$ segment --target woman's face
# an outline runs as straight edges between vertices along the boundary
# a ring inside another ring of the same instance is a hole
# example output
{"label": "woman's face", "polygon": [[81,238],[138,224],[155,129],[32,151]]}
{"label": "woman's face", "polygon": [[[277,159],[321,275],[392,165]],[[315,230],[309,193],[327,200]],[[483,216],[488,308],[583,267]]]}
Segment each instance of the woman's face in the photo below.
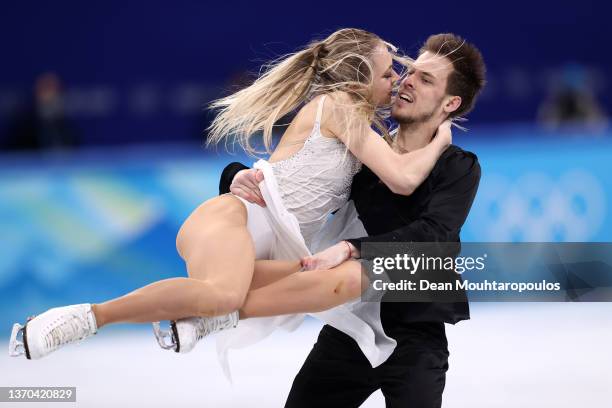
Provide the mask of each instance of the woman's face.
{"label": "woman's face", "polygon": [[373,70],[373,98],[372,102],[377,106],[390,104],[391,100],[393,87],[399,77],[393,68],[393,59],[391,54],[385,45],[381,43],[377,48],[372,56]]}

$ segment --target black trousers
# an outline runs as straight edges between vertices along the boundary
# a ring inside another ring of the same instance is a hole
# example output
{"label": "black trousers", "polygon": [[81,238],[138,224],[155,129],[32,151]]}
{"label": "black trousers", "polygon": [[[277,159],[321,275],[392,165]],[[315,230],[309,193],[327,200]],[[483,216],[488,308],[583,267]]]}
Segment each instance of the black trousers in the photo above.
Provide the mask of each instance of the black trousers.
{"label": "black trousers", "polygon": [[345,408],[359,407],[376,389],[381,389],[386,401],[386,407],[427,408],[441,407],[449,356],[443,322],[428,323],[413,323],[389,335],[397,340],[398,344],[394,352],[386,362],[374,369],[351,337],[330,326],[325,326],[320,333],[317,341],[294,381],[285,406],[287,408],[320,408],[324,407]]}

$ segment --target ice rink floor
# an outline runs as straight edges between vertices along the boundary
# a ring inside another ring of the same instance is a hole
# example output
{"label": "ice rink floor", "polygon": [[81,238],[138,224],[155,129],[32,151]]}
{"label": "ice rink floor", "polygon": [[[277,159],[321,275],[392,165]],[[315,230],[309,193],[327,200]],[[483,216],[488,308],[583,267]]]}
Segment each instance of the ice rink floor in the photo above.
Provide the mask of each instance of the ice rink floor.
{"label": "ice rink floor", "polygon": [[[310,319],[294,333],[279,332],[257,345],[231,354],[234,384],[230,385],[223,376],[215,354],[214,342],[208,338],[189,355],[160,351],[150,330],[108,330],[80,344],[63,349],[43,360],[29,362],[24,358],[9,358],[7,352],[9,333],[4,333],[0,363],[0,386],[77,386],[77,402],[51,406],[104,407],[257,407],[282,407],[292,381],[315,340],[321,323]],[[446,327],[451,355],[443,406],[449,408],[546,407],[557,408],[568,407],[608,408],[612,406],[612,303],[516,304],[472,304],[472,320]],[[367,408],[384,407],[384,397],[377,391],[362,406]],[[34,403],[0,403],[0,406],[41,407],[48,404]]]}

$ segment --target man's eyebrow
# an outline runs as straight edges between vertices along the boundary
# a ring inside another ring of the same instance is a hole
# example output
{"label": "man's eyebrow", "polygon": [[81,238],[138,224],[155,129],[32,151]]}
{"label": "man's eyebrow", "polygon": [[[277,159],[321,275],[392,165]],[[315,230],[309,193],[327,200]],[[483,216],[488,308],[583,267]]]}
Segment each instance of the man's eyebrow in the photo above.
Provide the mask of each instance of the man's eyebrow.
{"label": "man's eyebrow", "polygon": [[424,71],[421,71],[421,75],[425,77],[427,77],[431,79],[436,79],[436,77],[432,74],[428,72]]}

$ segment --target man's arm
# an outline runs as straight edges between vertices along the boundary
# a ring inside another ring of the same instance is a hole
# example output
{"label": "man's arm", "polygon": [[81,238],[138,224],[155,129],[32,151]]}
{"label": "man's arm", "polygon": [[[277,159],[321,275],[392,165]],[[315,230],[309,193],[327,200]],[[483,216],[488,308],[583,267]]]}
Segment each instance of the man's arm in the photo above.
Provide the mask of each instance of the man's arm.
{"label": "man's arm", "polygon": [[459,240],[459,233],[468,215],[477,191],[481,175],[481,169],[476,156],[468,152],[460,151],[448,158],[445,166],[441,169],[432,194],[426,208],[418,219],[406,225],[384,234],[347,240],[360,252],[362,243],[375,242],[455,242]]}
{"label": "man's arm", "polygon": [[219,194],[225,194],[230,192],[230,187],[235,176],[240,170],[248,169],[248,167],[238,162],[232,162],[224,168],[220,178],[219,187]]}

